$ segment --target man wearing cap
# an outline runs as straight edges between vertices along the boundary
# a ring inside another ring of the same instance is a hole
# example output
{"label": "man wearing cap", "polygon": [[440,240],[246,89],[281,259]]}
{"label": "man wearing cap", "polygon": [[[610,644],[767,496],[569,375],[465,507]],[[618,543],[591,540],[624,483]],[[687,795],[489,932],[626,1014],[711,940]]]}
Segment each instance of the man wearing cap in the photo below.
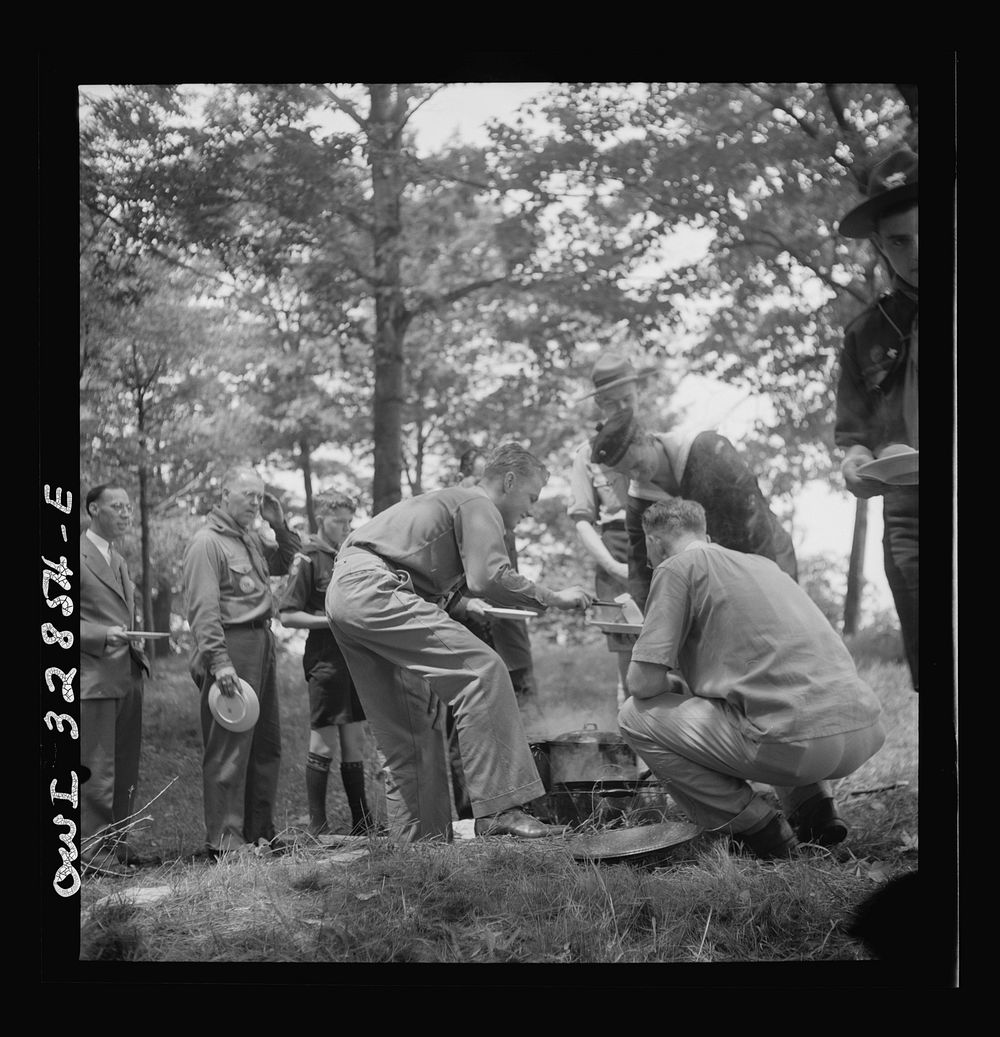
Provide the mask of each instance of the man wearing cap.
{"label": "man wearing cap", "polygon": [[870,174],[866,200],[851,210],[839,223],[839,232],[847,238],[870,239],[888,268],[892,288],[847,326],[841,358],[841,372],[837,390],[836,444],[846,451],[841,470],[848,490],[862,500],[883,493],[884,538],[883,544],[885,571],[896,607],[914,690],[918,692],[918,618],[919,486],[890,486],[861,474],[858,467],[880,456],[887,447],[905,445],[919,451],[918,424],[918,161],[915,153],[900,147],[874,166]]}
{"label": "man wearing cap", "polygon": [[[800,840],[827,846],[843,841],[848,828],[838,815],[828,782],[852,773],[879,750],[884,741],[878,698],[861,679],[842,640],[807,594],[770,560],[708,542],[705,509],[696,502],[675,498],[652,504],[641,518],[654,571],[643,627],[633,648],[629,677],[630,700],[620,709],[619,725],[624,739],[654,772],[692,820],[705,829],[728,832],[740,847],[764,858],[788,856]],[[788,821],[751,788],[750,780],[775,785]]]}
{"label": "man wearing cap", "polygon": [[135,790],[138,785],[142,719],[143,672],[149,673],[149,663],[140,640],[129,637],[128,631],[134,629],[135,594],[124,558],[116,551],[113,543],[125,534],[131,523],[132,506],[127,491],[110,482],[90,489],[84,501],[90,524],[80,540],[81,573],[80,594],[81,682],[80,749],[82,766],[90,772],[81,785],[81,841],[83,863],[96,868],[113,859],[124,866],[139,863],[124,834],[115,828],[135,811]]}
{"label": "man wearing cap", "polygon": [[355,502],[345,494],[330,490],[313,498],[319,526],[318,534],[306,540],[292,562],[278,608],[283,626],[309,630],[302,661],[308,686],[311,718],[310,740],[306,765],[306,789],[310,818],[309,831],[314,837],[328,832],[326,801],[329,772],[336,742],[340,742],[340,772],[352,819],[351,834],[358,835],[374,831],[375,823],[365,797],[364,753],[365,749],[364,714],[354,683],[325,616],[325,596],[340,545],[348,533],[355,510]]}
{"label": "man wearing cap", "polygon": [[[570,478],[570,501],[567,512],[575,524],[579,538],[596,563],[595,589],[598,599],[611,600],[628,590],[628,552],[629,540],[625,525],[629,478],[625,475],[591,460],[592,439],[580,445],[574,454]],[[621,410],[636,410],[638,403],[638,382],[655,370],[650,367],[637,371],[628,359],[618,354],[608,353],[597,358],[591,372],[594,389],[582,398],[593,398],[605,422]],[[619,676],[618,702],[624,700],[628,660],[628,652],[618,652]]]}
{"label": "man wearing cap", "polygon": [[[201,692],[201,722],[204,746],[203,785],[207,851],[211,857],[263,839],[276,851],[282,848],[274,838],[273,810],[277,789],[281,750],[274,639],[269,626],[275,608],[268,577],[287,573],[301,540],[286,526],[280,502],[265,490],[262,480],[252,468],[234,468],[223,477],[220,503],[212,509],[205,524],[194,536],[184,555],[183,581],[188,620],[194,640],[190,671]],[[260,706],[256,724],[247,731],[228,730],[214,720],[208,696],[214,682],[226,698],[241,693],[241,678],[254,689]],[[268,545],[253,527],[258,514],[272,527],[277,545]]]}
{"label": "man wearing cap", "polygon": [[[525,735],[508,671],[498,654],[445,612],[444,606],[464,582],[473,595],[500,606],[544,611],[548,606],[566,610],[588,608],[593,597],[575,586],[555,592],[515,572],[504,544],[504,532],[530,513],[549,475],[538,459],[517,444],[504,444],[490,454],[478,485],[440,489],[397,503],[349,535],[338,557],[326,597],[326,614],[346,658],[375,737],[386,758],[389,821],[393,835],[402,841],[451,837],[451,816],[441,702],[453,707],[477,834],[537,838],[557,831],[529,816],[520,807],[545,794]],[[411,679],[394,679],[401,670]]]}
{"label": "man wearing cap", "polygon": [[754,476],[729,440],[709,430],[694,434],[684,430],[661,433],[649,432],[630,409],[619,411],[600,427],[591,450],[591,460],[630,477],[626,518],[629,541],[629,591],[639,606],[644,609],[651,579],[641,515],[655,501],[681,497],[699,502],[706,510],[709,534],[713,541],[731,549],[760,555],[776,562],[793,580],[797,578],[797,565],[791,539],[767,505]]}

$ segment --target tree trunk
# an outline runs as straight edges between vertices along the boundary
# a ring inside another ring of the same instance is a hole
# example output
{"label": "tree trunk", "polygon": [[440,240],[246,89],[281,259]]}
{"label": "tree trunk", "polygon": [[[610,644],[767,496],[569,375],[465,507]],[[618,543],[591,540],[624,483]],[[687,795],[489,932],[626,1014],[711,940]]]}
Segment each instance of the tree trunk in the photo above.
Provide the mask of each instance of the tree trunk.
{"label": "tree trunk", "polygon": [[319,530],[315,515],[313,499],[311,455],[311,448],[307,437],[303,435],[299,441],[299,463],[303,475],[306,513],[309,531],[314,534]]}
{"label": "tree trunk", "polygon": [[152,590],[150,575],[150,549],[147,459],[149,455],[145,432],[145,419],[144,398],[141,390],[136,390],[136,405],[138,438],[142,448],[138,470],[140,530],[141,590],[143,629],[153,629]]}
{"label": "tree trunk", "polygon": [[373,513],[378,513],[401,499],[403,378],[403,338],[406,320],[400,282],[401,225],[400,221],[401,165],[401,121],[406,107],[394,96],[396,88],[389,84],[370,85],[371,109],[368,139],[373,191],[373,254],[375,282],[375,317],[373,431],[374,450]]}
{"label": "tree trunk", "polygon": [[158,629],[153,625],[152,590],[150,575],[150,556],[149,511],[147,495],[147,486],[148,478],[146,465],[144,461],[140,463],[138,474],[139,491],[141,570],[142,629]]}
{"label": "tree trunk", "polygon": [[851,635],[857,632],[861,601],[864,584],[864,576],[863,571],[867,532],[868,501],[858,497],[856,501],[856,512],[844,607],[843,631],[844,635]]}
{"label": "tree trunk", "polygon": [[[155,631],[169,632],[173,592],[170,580],[161,574],[157,574],[155,582],[155,592],[152,605],[152,617],[153,625],[149,628]],[[151,645],[150,657],[164,657],[169,656],[171,652],[169,639],[164,638],[153,641]]]}

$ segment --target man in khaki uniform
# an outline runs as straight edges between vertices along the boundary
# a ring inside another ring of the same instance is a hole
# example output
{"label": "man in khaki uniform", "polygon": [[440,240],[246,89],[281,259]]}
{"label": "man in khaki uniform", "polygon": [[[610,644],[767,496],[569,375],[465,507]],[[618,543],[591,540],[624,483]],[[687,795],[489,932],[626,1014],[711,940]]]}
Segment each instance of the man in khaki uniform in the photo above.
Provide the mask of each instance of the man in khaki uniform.
{"label": "man in khaki uniform", "polygon": [[[443,610],[445,603],[464,582],[472,594],[497,605],[543,611],[550,606],[565,610],[588,607],[593,597],[575,586],[557,592],[534,583],[514,570],[504,543],[504,533],[529,513],[549,475],[538,459],[516,444],[504,444],[489,456],[479,485],[447,488],[402,501],[374,517],[347,538],[338,557],[326,596],[326,613],[349,666],[368,719],[386,760],[389,821],[393,835],[404,841],[451,836],[451,816],[441,702],[453,707],[477,834],[508,834],[528,838],[549,835],[554,830],[522,812],[521,806],[545,794],[523,729],[508,669],[497,654]],[[401,670],[414,679],[396,680]]]}
{"label": "man in khaki uniform", "polygon": [[[203,782],[207,850],[212,857],[264,838],[276,851],[283,848],[274,838],[273,808],[277,790],[281,748],[274,640],[270,628],[274,607],[268,576],[286,574],[301,541],[286,525],[280,503],[264,490],[264,483],[252,468],[237,468],[224,477],[220,501],[191,542],[184,556],[183,577],[188,619],[195,642],[191,663],[191,674],[201,691],[201,723],[204,743]],[[225,697],[238,693],[240,677],[252,686],[259,700],[260,714],[253,728],[239,733],[216,724],[208,705],[208,692],[215,681]],[[252,527],[258,514],[273,528],[278,545],[269,547]]]}
{"label": "man in khaki uniform", "polygon": [[[598,599],[611,600],[628,591],[628,555],[629,539],[625,524],[629,479],[627,475],[591,461],[592,437],[575,450],[570,476],[570,497],[567,513],[574,523],[581,542],[596,563],[595,586]],[[584,395],[584,400],[592,397],[604,422],[623,410],[637,411],[639,404],[639,383],[656,369],[648,366],[637,370],[627,358],[617,353],[606,353],[597,358],[591,372],[593,391]],[[617,696],[619,707],[625,698],[629,655],[627,651],[616,651],[619,673]]]}
{"label": "man in khaki uniform", "polygon": [[84,863],[96,867],[112,859],[125,866],[138,861],[123,835],[115,833],[115,827],[134,812],[139,772],[142,717],[143,673],[150,669],[140,641],[126,633],[134,627],[134,590],[125,561],[113,545],[130,527],[132,508],[126,490],[105,483],[90,490],[84,502],[91,524],[81,537],[81,586],[80,609],[81,658],[81,714],[80,731],[81,763],[90,773],[81,786],[81,836]]}

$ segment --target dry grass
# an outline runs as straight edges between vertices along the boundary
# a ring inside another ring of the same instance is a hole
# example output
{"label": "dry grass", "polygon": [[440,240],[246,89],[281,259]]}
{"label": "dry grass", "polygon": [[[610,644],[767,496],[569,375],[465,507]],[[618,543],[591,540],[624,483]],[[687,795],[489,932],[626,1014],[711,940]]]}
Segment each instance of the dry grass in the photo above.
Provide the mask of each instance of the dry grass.
{"label": "dry grass", "polygon": [[[840,786],[842,813],[853,829],[848,842],[830,850],[810,850],[793,862],[763,863],[731,853],[725,841],[707,835],[677,848],[665,865],[654,869],[576,863],[560,841],[469,840],[393,849],[382,841],[344,840],[344,845],[322,848],[302,837],[287,856],[269,859],[241,855],[216,865],[184,859],[201,844],[200,743],[196,728],[197,696],[179,665],[164,669],[150,689],[145,721],[144,788],[174,783],[143,815],[153,815],[131,838],[139,852],[157,852],[164,862],[126,879],[90,875],[84,882],[81,957],[91,961],[202,962],[394,962],[591,963],[823,962],[864,960],[865,952],[844,932],[858,903],[888,878],[917,866],[917,782],[916,699],[899,664],[873,663],[864,673],[884,703],[890,736],[882,753]],[[538,653],[540,701],[525,709],[528,729],[547,714],[565,731],[589,720],[614,729],[615,659],[599,644]],[[281,661],[284,756],[278,811],[292,837],[304,805],[303,767],[308,726],[297,658]],[[129,889],[168,886],[169,896],[136,907]],[[331,776],[331,816],[348,819]]]}

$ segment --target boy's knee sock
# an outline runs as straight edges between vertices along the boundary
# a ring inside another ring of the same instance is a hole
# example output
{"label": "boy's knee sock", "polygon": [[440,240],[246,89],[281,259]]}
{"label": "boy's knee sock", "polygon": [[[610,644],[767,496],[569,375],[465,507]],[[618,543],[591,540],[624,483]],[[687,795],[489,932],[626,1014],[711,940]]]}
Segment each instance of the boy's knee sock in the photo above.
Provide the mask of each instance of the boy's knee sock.
{"label": "boy's knee sock", "polygon": [[309,751],[307,758],[306,771],[306,787],[311,829],[319,830],[325,828],[327,824],[326,809],[326,801],[329,771],[331,762],[330,758]]}
{"label": "boy's knee sock", "polygon": [[362,761],[341,763],[341,775],[352,816],[352,830],[366,830],[374,823],[368,807],[365,796],[365,784],[364,765]]}

